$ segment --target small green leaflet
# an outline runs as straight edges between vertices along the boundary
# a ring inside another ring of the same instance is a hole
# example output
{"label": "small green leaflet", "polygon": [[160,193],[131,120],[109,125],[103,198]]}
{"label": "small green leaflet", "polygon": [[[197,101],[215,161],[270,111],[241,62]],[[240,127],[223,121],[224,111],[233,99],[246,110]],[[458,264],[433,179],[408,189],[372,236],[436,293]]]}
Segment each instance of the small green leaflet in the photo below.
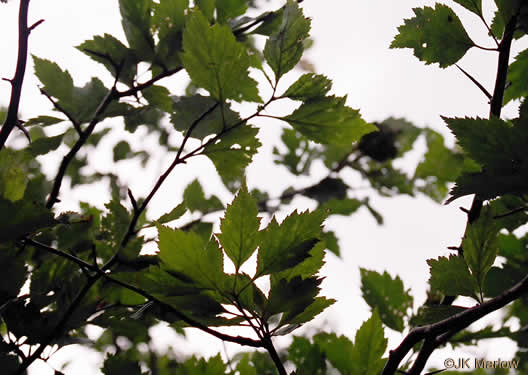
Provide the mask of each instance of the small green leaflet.
{"label": "small green leaflet", "polygon": [[65,121],[64,119],[58,118],[51,116],[41,115],[27,121],[24,125],[24,126],[29,127],[27,126],[37,125],[43,127],[49,126]]}
{"label": "small green leaflet", "polygon": [[449,258],[444,257],[440,257],[436,260],[431,258],[427,262],[430,267],[430,276],[429,283],[432,290],[439,291],[445,295],[449,295],[453,296],[460,295],[472,297],[478,300],[475,294],[477,289],[477,285],[474,279],[470,273],[468,267],[464,258],[460,256],[450,255]]}
{"label": "small green leaflet", "polygon": [[143,95],[150,105],[155,106],[167,112],[171,112],[173,108],[173,100],[171,99],[169,90],[163,86],[152,85],[142,90]]}
{"label": "small green leaflet", "polygon": [[310,252],[317,242],[321,235],[322,225],[328,214],[320,210],[312,212],[305,212],[300,214],[295,211],[291,214],[279,225],[274,217],[266,229],[261,232],[261,242],[258,253],[256,278],[264,275],[282,271],[288,268],[294,267],[308,257]]}
{"label": "small green leaflet", "polygon": [[[282,317],[277,327],[280,327],[291,322],[295,317],[304,312],[306,308],[312,304],[320,290],[319,286],[323,278],[310,278],[302,280],[299,276],[289,281],[282,279],[276,279],[273,275],[271,281],[271,291],[270,289],[268,304],[265,310],[264,318],[268,319],[276,314],[283,313]],[[313,317],[308,318],[310,321]]]}
{"label": "small green leaflet", "polygon": [[313,338],[314,343],[323,351],[326,357],[333,367],[340,371],[341,374],[354,374],[354,365],[352,361],[351,354],[353,351],[354,345],[345,335],[338,336],[334,333],[321,332],[315,335]]}
{"label": "small green leaflet", "polygon": [[293,278],[299,276],[303,279],[305,279],[316,275],[324,264],[325,249],[326,243],[322,241],[320,241],[311,249],[307,258],[300,263],[293,267],[280,272],[276,273],[277,278],[282,279],[289,281]]}
{"label": "small green leaflet", "polygon": [[217,24],[211,26],[200,11],[196,10],[188,17],[183,35],[183,45],[184,51],[182,58],[184,66],[192,80],[195,84],[209,91],[212,97],[221,103],[228,99],[239,101],[263,102],[259,96],[256,81],[249,77],[248,70],[251,64],[251,59],[248,54],[245,46],[237,42],[229,27],[225,25]]}
{"label": "small green leaflet", "polygon": [[221,104],[211,97],[207,97],[200,95],[195,95],[188,97],[175,97],[171,117],[171,122],[176,130],[181,131],[185,133],[192,125],[193,127],[190,137],[202,140],[208,136],[219,133],[223,130],[240,122],[240,118],[238,114],[230,109],[229,105],[225,103]]}
{"label": "small green leaflet", "polygon": [[195,0],[195,3],[198,8],[206,18],[211,23],[214,19],[215,6],[216,0]]}
{"label": "small green leaflet", "polygon": [[216,0],[217,18],[219,23],[225,23],[229,20],[244,14],[248,7],[248,0]]}
{"label": "small green leaflet", "polygon": [[39,78],[40,82],[44,85],[43,89],[50,95],[60,100],[59,103],[69,103],[72,101],[73,89],[74,87],[72,78],[68,71],[64,71],[55,63],[45,59],[41,59],[33,54],[33,58],[35,70],[35,75]]}
{"label": "small green leaflet", "polygon": [[161,216],[157,219],[154,221],[160,224],[164,224],[178,219],[179,218],[186,212],[187,208],[184,202],[182,202],[169,212]]}
{"label": "small green leaflet", "polygon": [[374,311],[378,311],[382,321],[390,328],[402,332],[405,327],[404,319],[407,315],[408,310],[412,308],[413,299],[409,293],[409,290],[405,290],[402,280],[398,277],[393,279],[387,272],[380,274],[375,271],[370,271],[362,268],[360,269],[361,277],[361,288],[364,299]]}
{"label": "small green leaflet", "polygon": [[193,231],[185,232],[178,230],[174,230],[157,224],[159,235],[159,240],[158,245],[160,258],[169,269],[180,273],[188,277],[196,284],[205,288],[215,290],[224,284],[223,259],[223,254],[215,240],[211,240],[208,244],[205,244],[201,237]]}
{"label": "small green leaflet", "polygon": [[186,206],[190,212],[198,211],[204,213],[218,210],[223,209],[223,205],[219,199],[219,198],[214,195],[210,196],[209,198],[205,198],[205,194],[201,185],[198,179],[194,179],[185,189],[183,195],[183,199]]}
{"label": "small green leaflet", "polygon": [[412,48],[416,57],[427,64],[435,63],[439,63],[440,67],[444,68],[455,63],[464,56],[468,49],[475,45],[468,35],[458,17],[451,8],[445,5],[437,3],[434,9],[430,7],[418,8],[413,9],[416,17],[410,19],[406,19],[404,24],[398,28],[399,33],[394,39],[390,47],[393,48]]}
{"label": "small green leaflet", "polygon": [[512,100],[527,96],[528,96],[528,88],[526,84],[528,81],[528,49],[521,52],[515,57],[515,61],[509,66],[508,71],[508,80],[511,84],[507,87],[504,93],[504,105],[505,105]]}
{"label": "small green leaflet", "polygon": [[481,291],[484,287],[484,284],[487,273],[493,265],[498,252],[498,235],[500,228],[494,218],[495,214],[489,206],[484,206],[478,219],[467,226],[465,235],[463,239],[462,246],[464,250],[464,257]]}
{"label": "small green leaflet", "polygon": [[48,154],[51,151],[56,150],[60,145],[62,141],[64,134],[60,134],[56,136],[47,137],[43,137],[39,138],[32,142],[28,148],[32,155],[36,156]]}
{"label": "small green leaflet", "polygon": [[137,71],[137,64],[138,60],[135,53],[110,34],[105,34],[102,36],[96,36],[91,40],[87,40],[76,48],[89,56],[94,60],[104,65],[115,78],[117,74],[117,67],[119,67],[119,81],[129,85],[133,84]]}
{"label": "small green leaflet", "polygon": [[358,110],[355,110],[345,105],[346,97],[341,97],[329,96],[308,101],[304,103],[290,115],[281,118],[302,134],[316,142],[324,144],[333,144],[348,145],[360,139],[363,135],[375,130],[375,126],[364,121],[361,117]]}
{"label": "small green leaflet", "polygon": [[258,207],[257,202],[248,192],[246,186],[243,186],[235,197],[232,203],[227,207],[224,218],[221,221],[220,229],[222,233],[217,236],[226,254],[233,262],[237,272],[242,264],[252,255],[258,245],[259,236],[258,232],[260,224],[260,218],[257,217],[258,213]]}
{"label": "small green leaflet", "polygon": [[294,83],[290,86],[282,96],[287,97],[291,99],[305,101],[317,98],[324,97],[332,87],[332,81],[325,76],[312,73],[308,73],[303,75]]}
{"label": "small green leaflet", "polygon": [[137,56],[141,56],[144,61],[148,61],[153,54],[154,48],[154,40],[150,30],[151,22],[152,7],[153,3],[152,0],[119,0],[119,7],[122,19],[122,23],[123,29],[131,49],[135,51]]}
{"label": "small green leaflet", "polygon": [[454,0],[454,1],[477,15],[482,15],[482,0]]}
{"label": "small green leaflet", "polygon": [[355,370],[351,373],[357,374],[372,375],[378,375],[383,368],[385,361],[382,357],[387,347],[387,340],[384,335],[384,331],[381,320],[376,310],[374,310],[370,318],[362,324],[360,328],[356,333],[355,340],[350,359]]}
{"label": "small green leaflet", "polygon": [[296,1],[288,0],[282,18],[282,23],[279,29],[270,36],[266,43],[264,50],[264,57],[274,72],[276,83],[280,79],[282,75],[293,69],[300,59],[304,50],[304,42],[308,35],[310,28],[310,20],[304,17]]}
{"label": "small green leaflet", "polygon": [[12,202],[18,201],[23,198],[28,182],[27,169],[27,165],[31,157],[27,152],[14,150],[4,147],[0,152],[0,198],[2,197]]}
{"label": "small green leaflet", "polygon": [[230,127],[221,138],[215,142],[207,145],[202,153],[211,159],[224,183],[229,189],[238,188],[237,184],[244,175],[244,171],[251,161],[253,156],[261,145],[260,141],[257,138],[258,129],[245,124]]}

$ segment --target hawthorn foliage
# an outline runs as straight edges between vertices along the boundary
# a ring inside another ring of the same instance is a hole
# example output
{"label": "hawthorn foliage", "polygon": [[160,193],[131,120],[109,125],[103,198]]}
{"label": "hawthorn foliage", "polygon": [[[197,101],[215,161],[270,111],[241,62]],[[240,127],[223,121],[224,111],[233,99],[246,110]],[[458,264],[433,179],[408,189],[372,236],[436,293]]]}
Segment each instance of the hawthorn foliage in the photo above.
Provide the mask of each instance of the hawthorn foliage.
{"label": "hawthorn foliage", "polygon": [[[255,15],[255,4],[245,0],[118,0],[126,41],[104,33],[75,47],[106,68],[114,83],[109,88],[97,77],[78,87],[70,73],[45,57],[31,56],[43,96],[54,112],[25,120],[18,110],[28,54],[28,38],[41,21],[27,25],[29,0],[20,0],[18,69],[11,80],[12,93],[0,133],[0,365],[5,374],[25,374],[34,361],[46,361],[53,352],[68,344],[85,344],[105,354],[103,374],[368,374],[421,373],[437,347],[476,344],[480,340],[505,336],[518,343],[520,366],[528,366],[525,329],[513,330],[511,322],[527,325],[526,237],[518,229],[526,223],[528,162],[524,148],[528,139],[528,55],[525,49],[509,65],[511,44],[528,33],[528,6],[521,0],[495,0],[497,8],[489,28],[479,0],[454,1],[483,21],[494,47],[476,46],[452,7],[444,4],[414,9],[414,17],[404,21],[390,47],[412,49],[419,60],[445,68],[456,64],[471,47],[499,55],[495,87],[490,93],[469,72],[456,65],[490,100],[490,118],[444,118],[460,146],[449,150],[439,133],[393,117],[371,125],[341,97],[330,93],[332,82],[327,76],[295,70],[309,43],[310,22],[296,1],[287,0],[281,8]],[[361,291],[373,313],[352,339],[323,331],[310,337],[294,336],[288,348],[275,348],[273,337],[287,335],[325,310],[336,301],[320,295],[320,272],[326,252],[341,255],[337,235],[323,226],[330,215],[351,216],[364,206],[381,225],[383,217],[370,203],[369,196],[426,195],[438,202],[444,201],[449,191],[448,203],[464,195],[474,195],[462,242],[450,256],[430,260],[429,298],[415,310],[413,297],[400,278],[361,268]],[[249,190],[244,171],[261,146],[256,125],[261,117],[273,118],[282,128],[281,144],[273,148],[274,163],[294,176],[310,175],[314,161],[322,160],[327,176],[305,188],[287,188],[276,198],[257,188]],[[152,163],[152,150],[133,148],[119,133],[134,133],[141,127],[158,136],[159,149],[173,158],[143,198],[121,184],[118,176],[90,163],[87,156],[100,150],[106,139],[113,139],[113,162],[118,165],[130,160],[138,162],[138,174]],[[189,326],[226,341],[253,348],[226,361],[221,357],[181,359],[170,347],[162,354],[153,349],[149,328],[163,321],[182,335]],[[147,208],[164,182],[195,158],[209,159],[233,197],[228,205],[215,195],[207,196],[198,180],[188,181],[181,200],[167,201],[167,213],[155,218]],[[87,202],[78,202],[78,211],[61,212],[57,207],[64,184],[75,187],[106,182],[111,198],[102,210]],[[394,165],[423,137],[428,147],[412,175]],[[318,206],[312,212],[291,212],[282,222],[273,215],[296,196],[308,197]],[[501,307],[504,311],[502,324],[472,331],[469,325]],[[176,96],[162,83],[184,72],[191,78],[185,95]],[[299,106],[288,115],[272,114],[268,107],[276,101],[293,101]],[[501,119],[501,106],[519,98],[521,103],[517,119]],[[357,173],[371,189],[360,197],[343,172]],[[402,343],[388,353],[385,332],[389,329],[405,334]],[[51,154],[60,160],[52,176],[43,173],[40,161]],[[93,342],[85,331],[90,326],[102,327],[104,333]],[[477,305],[452,305],[458,295],[473,298]],[[209,213],[223,212],[215,234]],[[286,74],[297,78],[288,88],[278,84]],[[138,77],[138,66],[149,66],[149,79]],[[235,103],[254,109],[250,115],[241,116]],[[243,336],[218,327],[245,327]],[[155,240],[157,251],[153,254],[144,249]],[[116,129],[115,118],[122,118],[123,127]],[[257,80],[268,86],[264,91]],[[228,262],[234,271],[226,272]]]}

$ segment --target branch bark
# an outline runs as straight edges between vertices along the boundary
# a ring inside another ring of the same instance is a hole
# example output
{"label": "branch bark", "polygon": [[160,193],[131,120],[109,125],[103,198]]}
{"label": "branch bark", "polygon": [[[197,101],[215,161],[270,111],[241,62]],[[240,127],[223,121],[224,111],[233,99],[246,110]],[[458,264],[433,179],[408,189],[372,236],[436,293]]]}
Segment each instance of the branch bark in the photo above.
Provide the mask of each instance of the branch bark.
{"label": "branch bark", "polygon": [[0,150],[3,148],[11,132],[18,125],[18,111],[27,62],[28,48],[28,41],[31,30],[43,21],[41,20],[30,27],[28,27],[28,12],[30,0],[21,0],[20,3],[18,23],[18,33],[19,37],[17,63],[14,78],[9,81],[11,85],[11,96],[6,118],[0,132]]}

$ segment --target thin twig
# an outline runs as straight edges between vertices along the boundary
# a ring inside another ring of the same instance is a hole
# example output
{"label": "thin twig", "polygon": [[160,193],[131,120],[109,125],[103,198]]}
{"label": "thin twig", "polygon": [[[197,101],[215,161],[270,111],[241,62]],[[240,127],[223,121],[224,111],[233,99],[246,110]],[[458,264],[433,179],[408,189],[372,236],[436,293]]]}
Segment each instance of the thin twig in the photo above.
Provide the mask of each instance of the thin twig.
{"label": "thin twig", "polygon": [[52,103],[55,109],[64,114],[73,125],[78,134],[80,135],[82,134],[82,130],[79,121],[78,121],[66,110],[56,101],[47,93],[47,91],[42,88],[40,88],[40,92]]}
{"label": "thin twig", "polygon": [[490,99],[493,97],[492,96],[480,82],[479,82],[471,75],[457,64],[454,65],[465,75],[485,94],[488,99]]}

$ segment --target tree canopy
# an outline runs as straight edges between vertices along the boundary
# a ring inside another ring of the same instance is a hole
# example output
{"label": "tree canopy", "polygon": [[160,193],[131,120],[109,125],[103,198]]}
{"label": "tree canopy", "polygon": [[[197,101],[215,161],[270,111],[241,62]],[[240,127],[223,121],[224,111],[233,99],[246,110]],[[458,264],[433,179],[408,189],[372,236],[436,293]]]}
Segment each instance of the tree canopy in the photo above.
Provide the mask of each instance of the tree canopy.
{"label": "tree canopy", "polygon": [[[458,0],[413,9],[414,17],[403,20],[389,47],[411,49],[421,62],[458,69],[489,101],[489,117],[442,117],[458,144],[448,148],[440,132],[393,117],[371,124],[346,99],[333,93],[331,77],[297,68],[310,44],[311,20],[302,13],[301,1],[286,0],[280,8],[264,10],[248,0],[118,0],[124,40],[105,32],[74,47],[105,68],[107,77],[94,77],[79,87],[73,74],[47,57],[31,55],[31,37],[43,20],[28,25],[29,0],[19,0],[19,48],[9,104],[0,112],[0,273],[0,365],[7,374],[24,375],[36,361],[47,361],[58,349],[71,344],[88,346],[104,355],[102,374],[169,374],[348,374],[353,375],[447,373],[458,364],[445,361],[445,368],[431,370],[426,363],[439,347],[477,345],[482,339],[509,338],[519,347],[514,359],[496,370],[475,361],[473,373],[503,373],[505,367],[526,371],[527,269],[526,243],[528,160],[523,149],[528,140],[527,51],[523,51],[511,60],[511,46],[528,33],[528,4],[520,0],[495,0],[495,16],[488,21],[480,0]],[[371,196],[396,197],[425,195],[436,202],[449,204],[462,196],[473,196],[460,244],[450,247],[451,254],[426,261],[430,271],[427,300],[421,307],[398,275],[361,268],[361,292],[372,313],[352,338],[324,331],[310,335],[292,334],[337,301],[321,293],[321,269],[329,252],[339,257],[342,252],[337,234],[324,226],[330,216],[353,216],[361,208],[369,212],[378,224],[383,224],[383,208],[371,204]],[[149,329],[163,321],[181,336],[189,327],[243,347],[235,357],[183,358],[171,348],[158,352]],[[184,193],[165,202],[166,214],[153,216],[148,207],[169,177],[176,177],[198,157],[210,161],[231,198],[228,203],[206,190],[198,178],[182,182]],[[287,187],[277,197],[251,183],[244,171],[265,146],[272,148],[273,163],[294,177],[310,176],[317,162],[325,168],[324,176],[301,188]],[[29,58],[51,111],[28,119],[18,109],[25,96],[21,91]],[[494,87],[489,90],[458,62],[472,48],[498,56]],[[120,177],[89,158],[102,150],[111,150],[117,170],[135,166],[138,179],[151,186],[148,193],[139,197]],[[59,210],[65,188],[77,189],[104,185],[110,199],[102,209],[89,201],[72,202],[77,210]],[[469,12],[483,22],[492,48],[476,44],[454,9]],[[280,144],[267,146],[259,136],[258,120],[272,119],[281,133]],[[411,174],[399,168],[400,161],[423,140],[427,147]],[[156,137],[156,150],[134,145],[127,136],[137,136],[139,128]],[[280,215],[296,196],[312,200],[314,210],[291,210],[282,220]],[[184,95],[176,95],[163,83],[185,73],[189,79]],[[145,172],[156,165],[155,150],[171,157],[153,181],[147,181]],[[476,329],[470,325],[500,309],[502,321]],[[501,118],[502,107],[512,100],[520,104],[517,118]],[[352,172],[370,187],[367,195],[358,195],[348,176]],[[288,114],[275,113],[271,104],[282,101],[294,102],[297,107]],[[402,333],[401,345],[389,347],[387,337],[389,331]],[[276,347],[276,336],[291,336],[288,347]],[[57,160],[51,175],[42,163],[48,156]],[[100,327],[103,333],[93,340],[87,332],[90,326]],[[288,76],[293,83],[287,87],[278,84]]]}

